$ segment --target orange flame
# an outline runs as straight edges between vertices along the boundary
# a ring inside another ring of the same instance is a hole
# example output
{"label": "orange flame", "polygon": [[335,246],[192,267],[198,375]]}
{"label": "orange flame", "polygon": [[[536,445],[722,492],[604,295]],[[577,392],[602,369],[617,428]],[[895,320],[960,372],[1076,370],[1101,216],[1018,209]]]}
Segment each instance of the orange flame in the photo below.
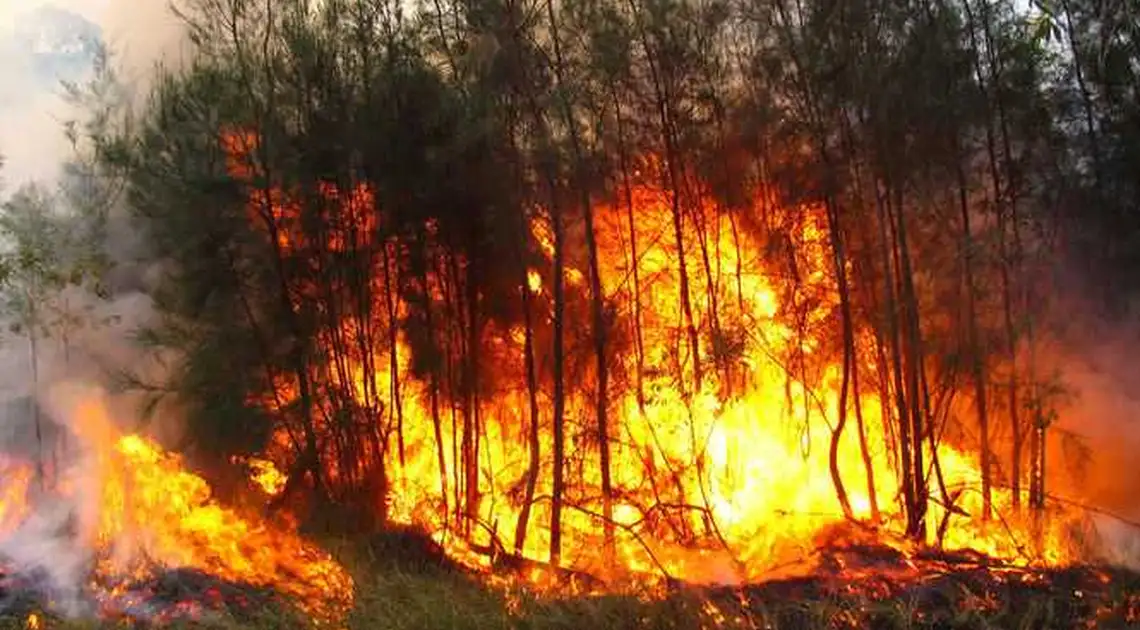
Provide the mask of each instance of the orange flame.
{"label": "orange flame", "polygon": [[[602,564],[602,483],[594,431],[593,368],[567,366],[568,508],[562,516],[564,564],[602,577],[665,572],[692,581],[730,582],[763,579],[808,556],[820,535],[844,519],[829,468],[831,429],[839,413],[841,365],[798,370],[786,363],[787,355],[823,356],[834,343],[825,330],[839,306],[824,214],[817,207],[803,206],[788,239],[798,278],[785,281],[768,272],[765,242],[708,199],[686,210],[680,251],[676,242],[669,194],[644,182],[631,189],[629,203],[596,205],[596,232],[602,291],[616,323],[609,336],[616,339],[609,403],[613,513],[618,541],[614,563]],[[493,355],[497,383],[513,381],[480,401],[477,526],[467,540],[454,535],[456,506],[447,499],[458,496],[461,430],[455,422],[433,423],[432,384],[411,379],[411,344],[401,335],[397,342],[404,451],[399,464],[390,464],[390,519],[425,526],[456,558],[485,567],[490,561],[472,549],[514,542],[491,539],[513,530],[523,511],[522,492],[529,468],[523,329],[496,330],[490,326],[483,337]],[[995,509],[1008,516],[999,523],[979,522],[981,498],[974,492],[962,492],[953,511],[932,500],[928,521],[945,526],[941,543],[950,548],[971,548],[1011,562],[1064,563],[1074,554],[1066,532],[1073,520],[1063,515],[1040,524],[1013,515],[1009,492],[995,490]],[[900,477],[889,456],[891,437],[880,398],[867,387],[859,399],[864,436],[850,423],[838,442],[837,467],[856,518],[869,520],[873,495],[881,509],[883,541],[903,531],[903,515],[896,496]],[[541,469],[521,556],[544,561],[550,545],[551,409],[546,386],[539,394]],[[534,295],[536,361],[547,362],[550,334],[549,269],[529,269],[521,290]],[[944,443],[937,448],[943,484],[952,490],[976,488],[981,477],[975,459]],[[581,338],[588,267],[573,250],[567,261],[569,337]],[[372,384],[358,359],[352,359],[355,392],[387,391],[392,378],[387,360],[371,359]],[[276,217],[295,211],[277,190],[251,193],[250,208],[269,206]],[[681,310],[681,250],[699,347],[691,347]],[[858,370],[875,373],[873,339],[869,331],[857,331]],[[553,232],[544,220],[531,221],[532,236],[548,258],[553,255]],[[375,203],[367,186],[345,197],[345,217],[359,217],[362,204]],[[701,388],[694,391],[694,355],[706,366]],[[428,293],[443,302],[442,279],[429,279]],[[640,381],[645,396],[639,400],[634,384]],[[848,416],[856,412],[849,396]],[[231,146],[235,161],[243,153]]]}
{"label": "orange flame", "polygon": [[[59,480],[58,491],[81,500],[79,489],[98,485],[98,515],[87,523],[79,538],[93,545],[98,561],[92,584],[126,584],[135,579],[144,578],[160,568],[197,568],[217,578],[269,588],[290,597],[317,622],[335,622],[345,616],[353,601],[353,579],[329,555],[291,531],[273,526],[260,518],[244,516],[217,503],[204,479],[184,469],[178,456],[163,451],[156,443],[139,435],[118,435],[101,400],[91,395],[76,407],[74,427],[84,445],[91,449],[94,468],[78,467]],[[25,500],[32,470],[30,465],[14,466],[11,475],[6,471],[0,507],[1,537],[32,510]]]}

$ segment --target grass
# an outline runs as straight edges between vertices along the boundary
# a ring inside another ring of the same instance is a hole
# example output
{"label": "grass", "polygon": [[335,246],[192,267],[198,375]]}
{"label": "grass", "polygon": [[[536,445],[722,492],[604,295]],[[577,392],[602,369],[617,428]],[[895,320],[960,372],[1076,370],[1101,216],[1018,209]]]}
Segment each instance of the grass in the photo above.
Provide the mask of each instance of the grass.
{"label": "grass", "polygon": [[[344,624],[351,630],[479,630],[510,629],[527,630],[630,629],[693,630],[716,627],[733,629],[810,630],[829,628],[866,628],[888,630],[949,630],[1109,628],[1140,628],[1140,575],[1120,573],[1094,591],[1077,577],[1061,574],[1030,587],[979,585],[968,580],[946,579],[914,596],[875,601],[851,595],[839,597],[795,596],[786,591],[750,590],[747,599],[727,591],[681,592],[663,600],[647,601],[621,596],[542,599],[526,596],[509,597],[500,590],[485,586],[480,580],[415,553],[408,555],[386,545],[341,545],[341,557],[358,559],[347,564],[357,576],[357,602]],[[243,617],[172,625],[197,630],[259,630],[299,628],[305,625],[287,612],[265,609]],[[40,629],[99,630],[128,627],[125,622],[69,621],[40,615]],[[4,617],[0,612],[0,630],[27,629],[26,613]]]}

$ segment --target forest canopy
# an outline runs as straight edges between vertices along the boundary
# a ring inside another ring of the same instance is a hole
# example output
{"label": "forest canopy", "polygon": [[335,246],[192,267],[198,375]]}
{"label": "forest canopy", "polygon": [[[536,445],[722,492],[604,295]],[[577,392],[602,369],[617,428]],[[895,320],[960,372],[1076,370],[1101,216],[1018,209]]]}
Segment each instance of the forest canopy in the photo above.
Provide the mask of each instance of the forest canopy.
{"label": "forest canopy", "polygon": [[[160,74],[144,112],[127,127],[90,126],[101,172],[123,180],[124,200],[152,258],[169,272],[152,294],[162,320],[145,334],[146,343],[184,358],[160,389],[182,403],[196,454],[216,466],[256,456],[274,462],[286,475],[269,508],[298,510],[302,499],[336,505],[363,528],[408,521],[507,552],[562,564],[563,551],[598,537],[610,556],[628,545],[648,552],[621,551],[627,569],[667,568],[655,541],[688,549],[725,547],[739,560],[757,555],[758,519],[798,509],[834,520],[892,523],[913,540],[945,542],[956,518],[987,523],[999,509],[1012,520],[1048,511],[1050,427],[1065,385],[1036,362],[1058,291],[1095,303],[1104,316],[1128,317],[1140,263],[1140,15],[1125,1],[1038,0],[1028,9],[1008,0],[441,0],[414,6],[386,0],[187,0],[179,6],[195,51],[189,62]],[[789,475],[788,486],[749,486],[779,464],[762,446],[790,435],[789,460],[817,461],[824,478]]]}

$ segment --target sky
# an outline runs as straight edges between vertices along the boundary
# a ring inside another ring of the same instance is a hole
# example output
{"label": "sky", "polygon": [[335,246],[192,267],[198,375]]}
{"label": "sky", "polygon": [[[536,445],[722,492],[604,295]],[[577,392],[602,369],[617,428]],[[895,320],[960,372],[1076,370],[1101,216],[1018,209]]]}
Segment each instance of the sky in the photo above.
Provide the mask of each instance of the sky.
{"label": "sky", "polygon": [[29,180],[49,181],[54,178],[62,161],[68,156],[71,150],[62,132],[62,123],[73,116],[61,98],[59,84],[38,79],[30,71],[30,56],[27,51],[11,45],[13,32],[25,15],[44,5],[50,5],[79,15],[100,27],[103,37],[117,56],[116,63],[129,82],[142,83],[154,64],[161,59],[175,58],[180,40],[178,19],[170,12],[168,0],[0,0],[0,153],[6,161],[0,176],[4,189],[9,190]]}

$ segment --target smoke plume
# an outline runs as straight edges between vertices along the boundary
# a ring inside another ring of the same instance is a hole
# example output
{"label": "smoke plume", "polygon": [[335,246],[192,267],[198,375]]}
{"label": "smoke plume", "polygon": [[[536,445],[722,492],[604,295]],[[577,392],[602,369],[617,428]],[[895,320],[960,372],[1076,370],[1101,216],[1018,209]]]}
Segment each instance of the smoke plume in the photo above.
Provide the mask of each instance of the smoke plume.
{"label": "smoke plume", "polygon": [[63,132],[62,123],[78,115],[63,97],[62,81],[81,82],[89,76],[92,39],[102,41],[113,55],[113,66],[136,99],[144,95],[155,64],[177,65],[182,57],[184,40],[179,21],[164,0],[33,0],[29,2],[0,2],[0,120],[0,153],[5,159],[3,177],[9,186],[32,180],[51,181],[58,175],[59,167],[72,150]]}
{"label": "smoke plume", "polygon": [[[112,438],[108,430],[132,430],[139,422],[140,395],[118,392],[113,375],[126,370],[156,382],[166,368],[134,341],[134,332],[153,321],[153,310],[144,282],[119,283],[121,292],[104,301],[75,286],[52,298],[54,306],[77,317],[65,334],[38,335],[34,354],[26,332],[10,332],[7,317],[0,326],[0,464],[12,461],[39,461],[49,468],[52,478],[70,485],[66,494],[37,484],[28,498],[32,511],[16,530],[0,535],[0,558],[5,568],[29,580],[67,615],[86,615],[91,601],[81,595],[93,567],[95,543],[87,538],[99,529],[103,464],[99,454]],[[49,189],[57,185],[62,166],[83,149],[72,146],[64,132],[64,121],[82,120],[84,112],[67,101],[62,80],[81,85],[91,79],[94,59],[101,45],[111,53],[110,62],[133,103],[142,102],[155,64],[177,65],[183,41],[178,21],[164,1],[148,0],[59,0],[0,3],[0,110],[1,202],[19,186],[33,181]],[[146,269],[131,269],[130,255],[137,241],[121,208],[112,208],[108,251],[120,265],[113,277],[146,278]],[[163,413],[147,431],[160,439],[176,437],[173,415]]]}

